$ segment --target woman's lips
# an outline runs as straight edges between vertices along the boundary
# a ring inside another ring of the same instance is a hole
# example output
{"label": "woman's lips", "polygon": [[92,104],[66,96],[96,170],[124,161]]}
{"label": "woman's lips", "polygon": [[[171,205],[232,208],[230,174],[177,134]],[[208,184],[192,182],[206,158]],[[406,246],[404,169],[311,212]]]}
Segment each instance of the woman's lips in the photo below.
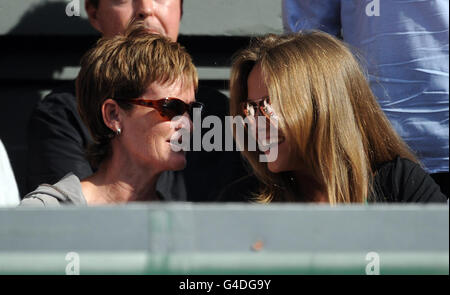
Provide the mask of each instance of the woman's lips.
{"label": "woman's lips", "polygon": [[169,144],[171,150],[174,152],[179,153],[186,153],[184,152],[182,144],[181,139],[178,139],[178,141],[173,143],[169,140],[165,141]]}

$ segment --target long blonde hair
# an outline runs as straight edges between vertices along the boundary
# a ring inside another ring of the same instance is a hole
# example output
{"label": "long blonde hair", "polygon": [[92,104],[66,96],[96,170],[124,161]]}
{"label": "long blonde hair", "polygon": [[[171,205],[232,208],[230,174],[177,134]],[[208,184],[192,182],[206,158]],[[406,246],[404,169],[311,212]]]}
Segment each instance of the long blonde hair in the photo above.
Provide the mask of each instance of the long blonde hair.
{"label": "long blonde hair", "polygon": [[[361,67],[349,48],[342,42],[325,33],[313,31],[280,36],[271,34],[254,40],[247,49],[241,51],[234,58],[230,81],[230,94],[231,100],[230,111],[232,116],[244,116],[239,103],[247,100],[247,79],[255,65],[259,64],[268,90],[272,105],[280,118],[278,126],[289,140],[292,153],[291,157],[301,165],[310,169],[313,177],[325,190],[330,204],[342,203],[365,202],[372,192],[372,180],[378,165],[394,159],[398,156],[418,162],[413,154],[393,129],[371,91]],[[243,153],[257,176],[264,184],[264,188],[258,193],[257,200],[261,202],[280,201],[305,201],[300,199],[289,179],[292,175],[288,173],[274,174],[268,170],[266,164],[258,161],[258,152],[250,152],[246,149]]]}

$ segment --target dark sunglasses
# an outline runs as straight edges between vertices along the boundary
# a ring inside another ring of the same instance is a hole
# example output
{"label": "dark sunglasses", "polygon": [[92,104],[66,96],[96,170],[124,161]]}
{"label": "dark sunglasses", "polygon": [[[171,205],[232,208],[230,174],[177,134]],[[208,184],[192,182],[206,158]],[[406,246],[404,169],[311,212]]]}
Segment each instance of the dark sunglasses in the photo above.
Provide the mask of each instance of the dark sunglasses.
{"label": "dark sunglasses", "polygon": [[140,99],[114,99],[116,100],[126,102],[137,105],[154,108],[158,111],[161,116],[169,120],[177,116],[182,116],[187,111],[192,121],[193,115],[193,109],[200,109],[200,114],[204,114],[205,107],[203,103],[199,102],[193,102],[189,104],[186,103],[180,99],[172,97],[167,97],[160,99],[156,100]]}

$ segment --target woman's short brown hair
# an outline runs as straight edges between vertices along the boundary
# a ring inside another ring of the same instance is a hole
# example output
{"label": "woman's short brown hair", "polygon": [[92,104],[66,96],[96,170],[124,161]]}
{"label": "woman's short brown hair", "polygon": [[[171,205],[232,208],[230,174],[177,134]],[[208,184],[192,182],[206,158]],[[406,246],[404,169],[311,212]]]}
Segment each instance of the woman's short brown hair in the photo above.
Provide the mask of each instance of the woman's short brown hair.
{"label": "woman's short brown hair", "polygon": [[[78,102],[78,112],[92,135],[93,143],[88,149],[88,158],[91,164],[95,169],[110,154],[111,146],[111,139],[114,135],[113,131],[105,125],[101,110],[104,101],[109,98],[135,98],[140,97],[151,83],[156,82],[163,84],[170,84],[181,78],[185,87],[193,86],[196,90],[198,81],[197,73],[190,56],[179,44],[162,35],[150,34],[139,21],[131,24],[124,34],[109,38],[105,37],[100,39],[95,46],[84,55],[81,61],[81,68],[76,83],[76,90]],[[118,102],[119,106],[126,110],[132,109],[132,104]]]}

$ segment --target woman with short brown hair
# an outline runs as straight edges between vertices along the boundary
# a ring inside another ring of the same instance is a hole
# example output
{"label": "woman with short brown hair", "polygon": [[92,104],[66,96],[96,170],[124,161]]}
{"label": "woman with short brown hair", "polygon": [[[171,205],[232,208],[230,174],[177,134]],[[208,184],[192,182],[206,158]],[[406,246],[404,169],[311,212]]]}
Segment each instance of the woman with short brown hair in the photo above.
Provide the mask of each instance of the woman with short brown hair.
{"label": "woman with short brown hair", "polygon": [[159,176],[163,171],[184,169],[186,162],[185,153],[173,148],[173,136],[181,130],[190,131],[193,123],[189,117],[194,107],[203,108],[200,103],[195,102],[195,91],[197,87],[197,73],[189,55],[180,45],[161,35],[150,34],[140,22],[132,24],[125,34],[110,38],[104,37],[82,59],[80,72],[77,79],[77,96],[79,113],[91,133],[94,143],[88,151],[88,157],[91,163],[97,170],[93,175],[80,181],[76,175],[70,173],[55,185],[42,185],[23,199],[22,205],[40,205],[48,206],[64,204],[86,205],[109,204],[143,201],[162,200],[162,195],[156,189],[156,183]]}

